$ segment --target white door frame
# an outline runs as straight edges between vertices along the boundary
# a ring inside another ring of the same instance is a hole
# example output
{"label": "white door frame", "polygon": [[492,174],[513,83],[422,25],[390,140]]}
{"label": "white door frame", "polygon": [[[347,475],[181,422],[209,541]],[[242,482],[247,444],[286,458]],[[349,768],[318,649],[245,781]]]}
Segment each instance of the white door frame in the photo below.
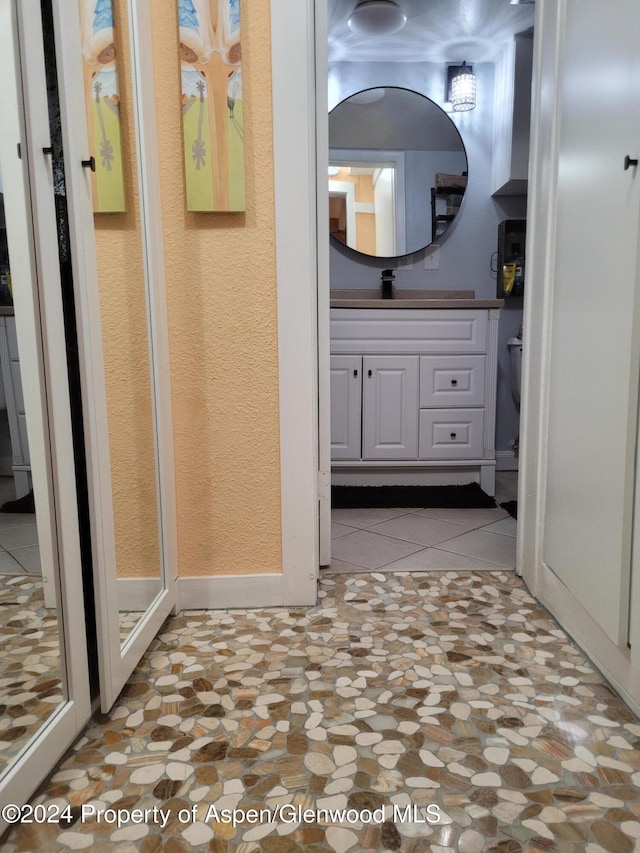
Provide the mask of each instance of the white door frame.
{"label": "white door frame", "polygon": [[[328,234],[328,208],[325,167],[322,195],[317,181],[318,135],[316,104],[317,53],[316,32],[323,29],[323,12],[313,0],[271,0],[271,31],[277,291],[279,366],[282,537],[282,567],[280,598],[282,604],[315,604],[320,553],[320,501],[325,499],[327,485],[320,457],[323,445],[318,440],[319,395],[328,391],[328,345],[322,359],[326,362],[327,382],[319,372],[318,350],[319,346],[318,324],[320,295],[319,278],[327,279],[328,261],[318,254],[318,198],[326,205],[326,226]],[[272,594],[277,594],[279,576],[253,576],[249,579],[254,583],[253,599],[257,584],[271,582]],[[235,578],[241,585],[245,578]]]}
{"label": "white door frame", "polygon": [[317,327],[318,421],[317,433],[319,477],[319,561],[321,566],[328,566],[331,561],[331,424],[330,401],[330,312],[329,235],[329,200],[326,191],[329,155],[328,142],[328,67],[327,2],[316,2],[315,46],[316,162],[317,166],[316,213],[317,299],[316,303]]}

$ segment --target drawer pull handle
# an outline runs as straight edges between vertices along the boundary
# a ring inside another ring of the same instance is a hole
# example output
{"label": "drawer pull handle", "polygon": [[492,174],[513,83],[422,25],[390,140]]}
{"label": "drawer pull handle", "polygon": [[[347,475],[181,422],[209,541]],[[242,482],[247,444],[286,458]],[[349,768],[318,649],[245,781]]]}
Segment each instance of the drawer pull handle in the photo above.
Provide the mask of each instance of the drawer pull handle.
{"label": "drawer pull handle", "polygon": [[372,369],[368,370],[368,377],[372,377],[372,370],[370,370]]}
{"label": "drawer pull handle", "polygon": [[457,384],[457,380],[452,378],[451,383],[452,386],[456,386]]}
{"label": "drawer pull handle", "polygon": [[353,374],[354,378],[357,378],[358,374],[358,370],[356,369],[354,369]]}
{"label": "drawer pull handle", "polygon": [[90,156],[87,160],[82,160],[81,165],[85,168],[89,168],[92,172],[96,172],[96,164],[94,156]]}
{"label": "drawer pull handle", "polygon": [[455,439],[457,434],[455,432],[451,432],[450,435],[451,439]]}

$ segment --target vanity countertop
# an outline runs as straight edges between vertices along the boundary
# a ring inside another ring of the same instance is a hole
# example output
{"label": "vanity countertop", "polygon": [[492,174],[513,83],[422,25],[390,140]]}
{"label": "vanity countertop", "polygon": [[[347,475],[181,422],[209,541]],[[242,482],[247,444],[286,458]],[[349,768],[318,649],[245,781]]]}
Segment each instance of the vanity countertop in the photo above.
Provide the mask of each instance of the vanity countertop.
{"label": "vanity countertop", "polygon": [[330,290],[330,308],[389,308],[393,309],[422,308],[446,309],[455,308],[500,308],[504,306],[504,299],[476,299],[474,290],[394,290],[394,295],[392,299],[382,299],[379,288],[370,289]]}

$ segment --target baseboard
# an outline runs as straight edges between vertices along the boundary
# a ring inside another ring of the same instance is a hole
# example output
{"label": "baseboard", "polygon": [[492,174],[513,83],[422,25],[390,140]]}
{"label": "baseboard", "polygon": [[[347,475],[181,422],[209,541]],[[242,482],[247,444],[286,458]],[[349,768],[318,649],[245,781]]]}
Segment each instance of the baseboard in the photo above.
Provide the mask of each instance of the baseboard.
{"label": "baseboard", "polygon": [[616,690],[636,714],[640,714],[640,664],[632,660],[627,650],[622,650],[614,644],[589,613],[585,610],[572,593],[548,567],[544,565],[538,569],[537,589],[534,593],[539,600],[557,620],[561,626],[570,636]]}
{"label": "baseboard", "polygon": [[[195,577],[178,577],[177,582],[177,606],[178,610],[237,608],[239,600],[245,608],[283,606],[285,590],[283,574],[255,574],[253,575]],[[287,606],[296,604],[294,602],[287,602]]]}
{"label": "baseboard", "polygon": [[513,470],[517,471],[519,468],[519,457],[511,450],[506,451],[496,451],[496,470],[499,471]]}
{"label": "baseboard", "polygon": [[151,603],[161,591],[161,584],[159,578],[117,578],[117,589],[118,605],[120,610],[128,612],[145,612]]}

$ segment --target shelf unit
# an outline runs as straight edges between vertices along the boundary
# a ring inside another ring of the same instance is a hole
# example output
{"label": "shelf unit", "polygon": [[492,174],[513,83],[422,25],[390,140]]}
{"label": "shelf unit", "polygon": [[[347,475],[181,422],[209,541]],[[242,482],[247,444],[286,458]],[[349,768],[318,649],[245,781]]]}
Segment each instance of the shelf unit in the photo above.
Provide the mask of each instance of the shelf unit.
{"label": "shelf unit", "polygon": [[437,209],[437,199],[453,195],[463,197],[466,187],[441,186],[441,187],[431,187],[431,222],[432,224],[431,235],[432,242],[436,242],[441,233],[441,227],[447,225],[454,220],[457,214],[438,214]]}

